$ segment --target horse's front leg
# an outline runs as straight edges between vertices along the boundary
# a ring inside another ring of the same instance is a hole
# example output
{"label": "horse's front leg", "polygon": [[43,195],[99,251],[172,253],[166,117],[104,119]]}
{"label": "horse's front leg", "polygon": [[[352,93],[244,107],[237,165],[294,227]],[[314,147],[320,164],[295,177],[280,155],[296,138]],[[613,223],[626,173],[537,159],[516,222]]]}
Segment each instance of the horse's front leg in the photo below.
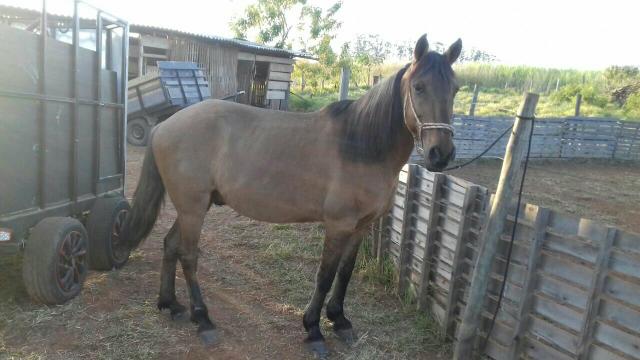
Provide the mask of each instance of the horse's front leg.
{"label": "horse's front leg", "polygon": [[305,310],[303,318],[303,324],[308,334],[305,341],[309,346],[312,351],[322,358],[328,356],[328,350],[326,346],[324,337],[321,332],[320,327],[320,318],[321,312],[327,293],[330,291],[341,257],[350,237],[350,233],[332,231],[328,225],[327,226],[321,261],[316,276],[316,283],[315,290],[311,299]]}
{"label": "horse's front leg", "polygon": [[215,326],[209,317],[207,307],[203,300],[201,291],[197,277],[197,267],[199,251],[198,247],[198,243],[208,204],[208,199],[203,197],[201,201],[192,201],[188,210],[181,212],[179,209],[178,220],[180,232],[179,257],[185,278],[189,291],[191,303],[191,320],[198,325],[198,333],[200,337],[206,345],[213,345],[216,341],[216,335]]}
{"label": "horse's front leg", "polygon": [[327,318],[333,322],[333,329],[340,339],[349,344],[354,342],[357,338],[351,323],[344,315],[344,301],[347,289],[356,261],[359,248],[362,238],[361,236],[353,235],[341,259],[337,274],[336,282],[333,288],[331,296],[327,303],[326,308]]}

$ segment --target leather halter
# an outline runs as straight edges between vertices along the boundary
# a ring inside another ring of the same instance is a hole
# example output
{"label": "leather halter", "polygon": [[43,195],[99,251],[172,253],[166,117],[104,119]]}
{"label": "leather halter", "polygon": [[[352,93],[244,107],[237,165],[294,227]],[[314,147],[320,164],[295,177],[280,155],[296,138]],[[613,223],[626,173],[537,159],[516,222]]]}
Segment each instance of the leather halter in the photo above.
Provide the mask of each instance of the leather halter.
{"label": "leather halter", "polygon": [[[455,133],[455,129],[451,124],[443,123],[425,123],[421,121],[420,117],[416,113],[412,99],[412,93],[410,87],[408,90],[408,94],[405,98],[404,104],[404,108],[406,109],[407,101],[408,99],[412,113],[415,118],[418,125],[418,132],[417,137],[414,133],[414,140],[416,147],[419,151],[424,152],[424,149],[422,147],[422,132],[425,130],[432,130],[437,129],[449,131],[453,137]],[[405,116],[406,118],[406,111]]]}

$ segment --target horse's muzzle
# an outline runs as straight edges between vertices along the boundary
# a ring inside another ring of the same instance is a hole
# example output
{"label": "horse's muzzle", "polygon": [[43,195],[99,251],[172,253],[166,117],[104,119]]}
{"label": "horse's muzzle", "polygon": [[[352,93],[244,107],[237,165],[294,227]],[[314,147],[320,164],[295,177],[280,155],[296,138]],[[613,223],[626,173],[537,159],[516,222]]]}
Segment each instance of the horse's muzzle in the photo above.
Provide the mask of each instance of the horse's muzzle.
{"label": "horse's muzzle", "polygon": [[425,162],[426,168],[430,171],[435,172],[439,172],[446,168],[449,162],[454,160],[456,151],[454,146],[448,154],[443,154],[439,147],[435,146],[430,148],[428,152],[425,152]]}

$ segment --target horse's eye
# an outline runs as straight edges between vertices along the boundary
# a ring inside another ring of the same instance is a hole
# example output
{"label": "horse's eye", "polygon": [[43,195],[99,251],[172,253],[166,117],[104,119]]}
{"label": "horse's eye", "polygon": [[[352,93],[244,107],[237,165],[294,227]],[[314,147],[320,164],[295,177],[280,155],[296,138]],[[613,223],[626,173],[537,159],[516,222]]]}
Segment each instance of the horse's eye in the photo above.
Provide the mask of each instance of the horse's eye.
{"label": "horse's eye", "polygon": [[420,83],[418,83],[414,85],[414,89],[416,93],[423,93],[424,91],[424,85]]}

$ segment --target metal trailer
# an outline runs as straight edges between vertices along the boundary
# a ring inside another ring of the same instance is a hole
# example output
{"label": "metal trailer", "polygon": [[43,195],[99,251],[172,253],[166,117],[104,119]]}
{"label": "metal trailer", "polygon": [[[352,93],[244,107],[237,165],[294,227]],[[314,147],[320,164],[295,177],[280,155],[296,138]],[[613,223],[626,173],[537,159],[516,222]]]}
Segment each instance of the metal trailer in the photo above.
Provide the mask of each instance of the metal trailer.
{"label": "metal trailer", "polygon": [[196,63],[177,61],[158,61],[158,72],[145,75],[130,81],[128,87],[128,102],[127,141],[133,145],[143,146],[147,144],[151,128],[160,122],[166,119],[181,109],[204,100],[211,98],[209,85],[203,72]]}
{"label": "metal trailer", "polygon": [[[79,294],[89,268],[105,270],[124,266],[130,252],[120,239],[120,228],[130,207],[124,196],[125,166],[126,110],[128,39],[128,23],[79,0],[74,2],[74,16],[49,22],[44,0],[39,34],[0,24],[0,93],[0,255],[23,251],[23,278],[27,291],[35,301],[50,304],[62,303]],[[90,9],[96,16],[92,19],[78,17],[79,5],[82,10]],[[94,40],[91,50],[86,48],[88,40]]]}

